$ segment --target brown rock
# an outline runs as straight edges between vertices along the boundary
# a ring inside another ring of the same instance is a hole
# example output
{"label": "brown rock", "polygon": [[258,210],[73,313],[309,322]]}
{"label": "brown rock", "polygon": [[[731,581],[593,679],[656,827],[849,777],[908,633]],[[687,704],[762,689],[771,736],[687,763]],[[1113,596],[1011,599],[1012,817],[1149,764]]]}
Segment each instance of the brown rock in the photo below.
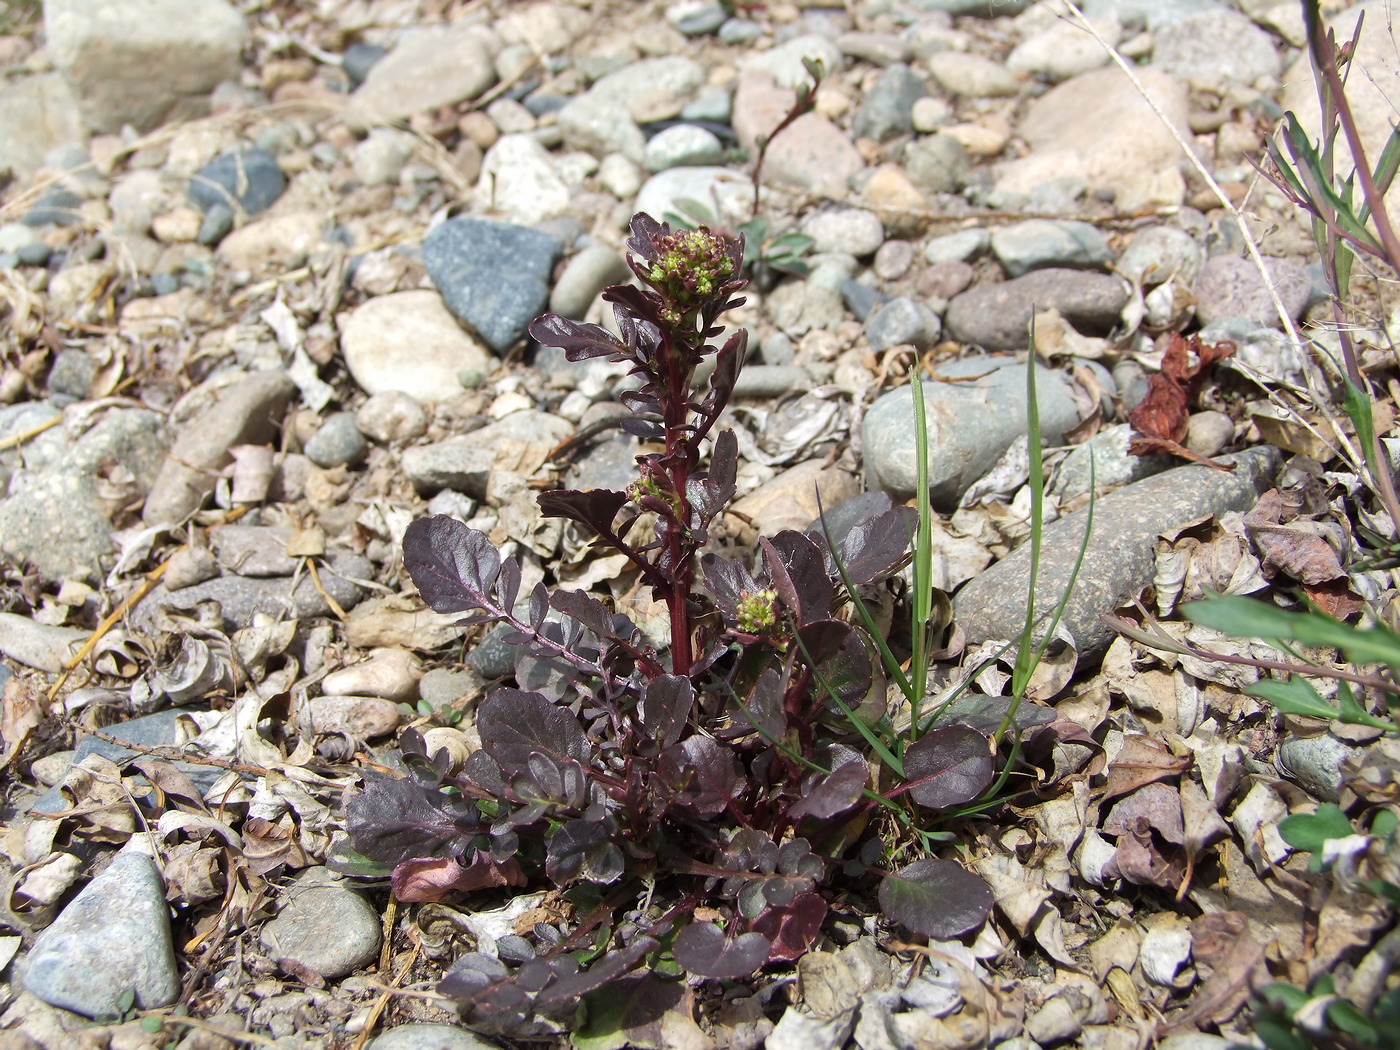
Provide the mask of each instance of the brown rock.
{"label": "brown rock", "polygon": [[822,460],[811,460],[787,469],[732,505],[733,512],[752,521],[751,525],[738,518],[730,519],[739,522],[739,538],[742,543],[752,544],[760,534],[770,536],[784,529],[803,530],[819,515],[818,494],[821,506],[830,508],[860,493],[861,487],[858,478],[838,468],[825,466]]}

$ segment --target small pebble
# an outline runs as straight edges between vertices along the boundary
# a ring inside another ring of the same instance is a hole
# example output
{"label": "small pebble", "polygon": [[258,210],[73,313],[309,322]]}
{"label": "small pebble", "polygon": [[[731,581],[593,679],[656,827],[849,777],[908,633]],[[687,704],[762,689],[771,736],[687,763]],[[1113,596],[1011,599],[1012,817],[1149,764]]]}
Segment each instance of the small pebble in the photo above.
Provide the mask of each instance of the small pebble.
{"label": "small pebble", "polygon": [[390,444],[412,440],[423,435],[428,428],[428,416],[423,407],[409,394],[396,390],[388,390],[369,396],[355,415],[355,424],[363,435],[382,444]]}
{"label": "small pebble", "polygon": [[328,979],[342,977],[375,961],[379,952],[381,933],[378,912],[359,894],[328,882],[325,868],[310,868],[301,873],[288,894],[290,900],[275,918],[263,926],[260,938],[262,946],[276,959],[286,958]]}
{"label": "small pebble", "polygon": [[909,242],[902,240],[890,240],[882,244],[877,251],[873,263],[873,268],[877,276],[884,280],[897,280],[907,273],[915,258],[915,246]]}
{"label": "small pebble", "polygon": [[400,723],[401,715],[396,705],[389,700],[371,696],[334,696],[328,695],[309,700],[307,706],[307,717],[314,733],[344,733],[358,740],[366,740],[384,736],[394,731]]}
{"label": "small pebble", "polygon": [[305,455],[321,468],[355,464],[364,458],[368,447],[365,437],[357,427],[355,414],[343,412],[330,416],[305,445]]}
{"label": "small pebble", "polygon": [[1192,414],[1188,419],[1187,432],[1184,444],[1191,451],[1205,458],[1211,458],[1227,447],[1234,440],[1235,428],[1233,420],[1227,415],[1218,411],[1208,410]]}

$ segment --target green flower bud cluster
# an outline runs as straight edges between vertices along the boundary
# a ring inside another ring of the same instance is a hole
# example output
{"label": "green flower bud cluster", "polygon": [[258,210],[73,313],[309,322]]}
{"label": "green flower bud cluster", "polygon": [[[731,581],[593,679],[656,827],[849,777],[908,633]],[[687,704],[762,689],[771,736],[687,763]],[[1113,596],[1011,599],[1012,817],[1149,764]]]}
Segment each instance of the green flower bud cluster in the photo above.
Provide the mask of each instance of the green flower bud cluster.
{"label": "green flower bud cluster", "polygon": [[737,627],[740,632],[752,635],[764,635],[778,624],[777,595],[773,589],[765,589],[745,595],[737,604]]}
{"label": "green flower bud cluster", "polygon": [[718,288],[734,276],[733,259],[727,251],[725,238],[705,227],[693,230],[682,230],[658,237],[653,241],[657,254],[647,274],[649,280],[667,301],[668,311],[678,318],[710,300]]}

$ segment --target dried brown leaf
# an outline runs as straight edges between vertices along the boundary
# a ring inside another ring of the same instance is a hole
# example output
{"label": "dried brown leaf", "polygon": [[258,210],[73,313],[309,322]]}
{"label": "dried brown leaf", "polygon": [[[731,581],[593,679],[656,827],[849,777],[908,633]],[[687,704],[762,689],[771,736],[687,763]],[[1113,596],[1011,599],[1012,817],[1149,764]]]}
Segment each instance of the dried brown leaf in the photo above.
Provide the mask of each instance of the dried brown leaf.
{"label": "dried brown leaf", "polygon": [[1107,800],[1135,790],[1145,785],[1177,776],[1187,768],[1190,759],[1176,757],[1165,745],[1139,734],[1125,736],[1119,752],[1109,764],[1106,784],[1102,798]]}
{"label": "dried brown leaf", "polygon": [[0,700],[0,738],[3,742],[3,749],[0,753],[0,772],[14,761],[33,732],[43,722],[43,694],[18,677],[12,676],[5,684]]}

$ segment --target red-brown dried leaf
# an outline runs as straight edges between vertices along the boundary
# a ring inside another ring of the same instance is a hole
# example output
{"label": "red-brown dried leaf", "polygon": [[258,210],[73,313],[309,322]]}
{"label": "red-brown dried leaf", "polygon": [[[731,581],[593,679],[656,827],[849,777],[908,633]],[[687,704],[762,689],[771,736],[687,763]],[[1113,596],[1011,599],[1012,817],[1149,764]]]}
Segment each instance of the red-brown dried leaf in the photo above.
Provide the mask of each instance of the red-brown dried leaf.
{"label": "red-brown dried leaf", "polygon": [[1189,404],[1214,365],[1234,353],[1235,345],[1227,341],[1207,345],[1201,342],[1199,336],[1182,337],[1179,333],[1171,333],[1160,371],[1149,377],[1146,395],[1129,414],[1129,422],[1139,435],[1129,444],[1129,452],[1139,456],[1168,453],[1223,470],[1233,469],[1233,466],[1215,463],[1198,456],[1180,444],[1186,435],[1189,413]]}
{"label": "red-brown dried leaf", "polygon": [[1176,757],[1161,743],[1142,735],[1125,736],[1122,746],[1107,770],[1107,783],[1102,797],[1104,801],[1138,789],[1145,785],[1180,775],[1189,765],[1189,759]]}
{"label": "red-brown dried leaf", "polygon": [[451,858],[429,858],[404,861],[395,866],[392,876],[393,894],[399,901],[407,903],[439,901],[453,894],[503,886],[523,886],[527,882],[516,858],[511,858],[503,863],[494,862],[486,852],[478,850],[470,866],[464,867]]}

